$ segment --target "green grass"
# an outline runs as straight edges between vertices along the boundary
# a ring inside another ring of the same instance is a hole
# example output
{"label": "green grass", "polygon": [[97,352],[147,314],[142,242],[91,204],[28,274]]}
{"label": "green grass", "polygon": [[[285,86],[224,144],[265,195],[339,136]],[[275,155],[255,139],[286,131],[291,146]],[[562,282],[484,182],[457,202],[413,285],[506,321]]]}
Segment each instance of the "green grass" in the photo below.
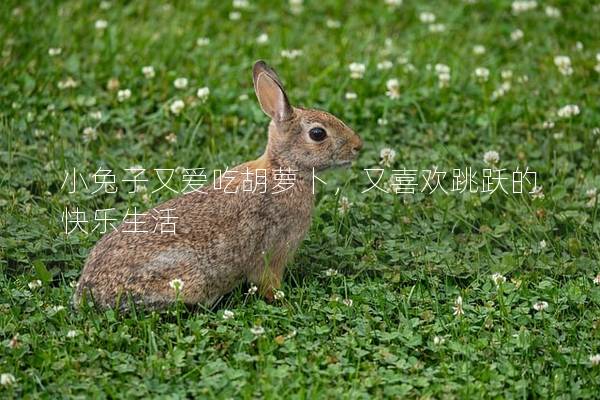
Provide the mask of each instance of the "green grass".
{"label": "green grass", "polygon": [[[93,1],[3,1],[0,10],[0,372],[14,375],[15,384],[0,386],[0,398],[258,397],[341,398],[391,397],[452,398],[597,398],[600,388],[600,368],[589,357],[600,352],[600,287],[592,281],[600,271],[600,199],[590,190],[600,187],[600,120],[598,74],[600,7],[587,0],[548,2],[561,10],[560,18],[547,17],[541,0],[536,9],[514,15],[509,0],[426,2],[407,0],[395,10],[382,2],[306,1],[300,15],[291,14],[288,2],[252,1],[238,21],[230,21],[231,3],[215,1],[174,1],[167,7],[151,1],[113,2],[106,10]],[[326,109],[341,117],[361,135],[366,146],[351,171],[331,171],[320,175],[328,185],[319,187],[313,225],[284,279],[285,298],[269,305],[240,287],[211,310],[174,308],[162,313],[70,310],[70,297],[86,256],[100,234],[65,233],[60,219],[65,207],[87,211],[114,207],[120,217],[131,207],[145,209],[175,195],[167,190],[151,193],[161,183],[150,170],[147,194],[131,194],[124,167],[220,169],[260,155],[266,142],[267,118],[261,113],[252,90],[251,65],[262,57],[280,73],[293,104]],[[386,181],[394,168],[447,170],[444,186],[451,186],[453,169],[471,167],[481,175],[485,151],[499,151],[499,168],[535,170],[545,197],[497,193],[445,193],[402,195],[364,190],[370,185],[364,168],[380,168],[380,149],[394,148],[397,157],[386,170]],[[112,169],[119,181],[117,194],[68,193],[64,173],[74,169],[86,179],[100,167]],[[432,11],[447,30],[433,34],[418,17],[422,11]],[[507,68],[513,71],[510,91],[496,100],[491,99]],[[556,55],[569,55],[574,73],[563,76],[553,62]],[[448,88],[439,88],[435,64],[449,65],[451,78]],[[113,77],[133,95],[122,103],[106,83]],[[567,104],[578,104],[581,114],[565,119],[557,118],[556,111]],[[356,61],[367,65],[363,79],[351,79],[348,65]],[[398,78],[400,98],[385,96],[387,79]],[[490,69],[489,80],[480,84],[472,73],[478,66]],[[182,114],[173,115],[168,108],[176,98],[187,102]],[[282,49],[301,49],[303,54],[292,61],[281,56]],[[70,76],[79,86],[61,91],[56,85]],[[197,88],[210,87],[208,101],[194,100]],[[463,299],[464,316],[452,315],[457,296]],[[345,214],[337,210],[342,195],[353,204]],[[187,77],[190,86],[181,90],[172,85],[177,77]],[[140,69],[152,64],[157,76],[146,80]],[[83,133],[88,126],[96,129],[97,139],[85,141]],[[490,276],[500,272],[508,280],[496,287]],[[549,304],[543,312],[531,308],[538,300]],[[376,69],[383,60],[393,61],[391,70]],[[522,29],[523,39],[511,41],[511,31]],[[94,29],[99,18],[108,22],[105,30]],[[485,54],[473,54],[474,45],[485,45]],[[256,43],[261,32],[269,35],[268,43]],[[196,45],[198,37],[211,38],[206,46]],[[264,327],[264,335],[251,333],[254,325]],[[328,28],[327,19],[341,22],[339,28]],[[223,320],[224,310],[234,311],[234,319]],[[62,48],[61,55],[49,56],[49,48]],[[346,92],[356,92],[357,100],[345,100]],[[31,289],[28,284],[39,279],[43,286]],[[100,121],[89,113],[102,112]]]}

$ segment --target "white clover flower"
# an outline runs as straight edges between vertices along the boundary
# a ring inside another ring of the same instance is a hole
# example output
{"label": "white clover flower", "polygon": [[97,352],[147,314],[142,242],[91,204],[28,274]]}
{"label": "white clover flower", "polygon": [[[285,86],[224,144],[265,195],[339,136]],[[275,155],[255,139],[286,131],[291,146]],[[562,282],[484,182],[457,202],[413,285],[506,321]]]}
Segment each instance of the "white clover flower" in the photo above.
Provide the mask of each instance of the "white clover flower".
{"label": "white clover flower", "polygon": [[435,64],[434,69],[437,74],[441,74],[444,73],[448,74],[450,73],[450,69],[447,65],[438,63],[439,64]]}
{"label": "white clover flower", "polygon": [[520,29],[514,29],[510,34],[510,36],[511,40],[515,42],[521,40],[524,36],[524,34],[522,30]]}
{"label": "white clover flower", "polygon": [[498,100],[498,99],[506,94],[502,88],[498,88],[492,92],[492,95],[490,96],[492,100]]}
{"label": "white clover flower", "polygon": [[146,79],[151,79],[155,77],[155,70],[153,66],[145,66],[142,68],[142,72]]}
{"label": "white clover flower", "polygon": [[513,71],[509,69],[505,70],[502,70],[501,73],[501,78],[504,80],[508,80],[512,79],[513,75]]}
{"label": "white clover flower", "polygon": [[36,289],[42,286],[42,281],[38,279],[39,280],[34,280],[28,283],[28,287],[32,290]]}
{"label": "white clover flower", "polygon": [[341,22],[337,20],[329,19],[328,20],[327,18],[326,23],[327,28],[334,29],[339,29],[341,26]]}
{"label": "white clover flower", "polygon": [[561,118],[570,118],[574,116],[579,115],[580,111],[579,107],[576,105],[570,104],[560,108],[557,112],[557,116]]}
{"label": "white clover flower", "polygon": [[232,3],[233,8],[241,9],[245,9],[249,8],[249,4],[248,0],[233,0]]}
{"label": "white clover flower", "polygon": [[269,37],[266,33],[262,33],[256,38],[256,42],[259,44],[264,44],[268,42],[269,41]]}
{"label": "white clover flower", "polygon": [[541,240],[539,243],[540,250],[541,249],[545,249],[547,246],[547,244],[545,240]]}
{"label": "white clover flower", "polygon": [[103,19],[100,19],[95,22],[95,29],[99,30],[103,30],[107,28],[108,24],[108,22],[107,21]]}
{"label": "white clover flower", "polygon": [[105,10],[109,9],[112,5],[110,1],[101,1],[99,6],[101,10]]}
{"label": "white clover flower", "polygon": [[533,304],[532,308],[537,311],[543,311],[547,309],[549,305],[548,304],[546,301],[541,301],[539,302],[535,302],[537,303]]}
{"label": "white clover flower", "polygon": [[290,7],[290,11],[294,14],[300,14],[303,10],[303,0],[289,0]]}
{"label": "white clover flower", "polygon": [[481,82],[484,82],[488,80],[489,76],[490,73],[488,69],[484,67],[479,67],[475,69],[474,74],[477,79]]}
{"label": "white clover flower", "polygon": [[182,279],[176,278],[169,282],[169,285],[174,291],[179,292],[183,289],[184,285],[184,283]]}
{"label": "white clover flower", "polygon": [[208,46],[210,43],[210,39],[206,37],[199,37],[196,41],[196,46],[201,47]]}
{"label": "white clover flower", "polygon": [[107,88],[109,91],[113,91],[116,90],[120,87],[120,83],[118,79],[116,78],[110,78],[107,83]]}
{"label": "white clover flower", "polygon": [[557,67],[562,68],[566,67],[571,66],[571,59],[567,56],[557,56],[555,57],[554,58],[554,63]]}
{"label": "white clover flower", "polygon": [[388,60],[384,60],[384,61],[378,63],[377,65],[377,69],[380,70],[387,70],[392,68],[393,67],[393,63],[392,62]]}
{"label": "white clover flower", "polygon": [[297,335],[297,331],[295,330],[293,330],[289,332],[285,337],[286,339],[290,339],[295,337]]}
{"label": "white clover flower", "polygon": [[433,13],[429,12],[421,12],[419,15],[419,19],[422,23],[429,24],[434,23],[436,19],[436,17]]}
{"label": "white clover flower", "polygon": [[561,12],[558,8],[551,6],[546,6],[545,9],[545,13],[548,17],[553,18],[560,18],[561,14]]}
{"label": "white clover flower", "polygon": [[345,93],[345,99],[348,100],[355,100],[359,97],[358,96],[355,92],[349,92]]}
{"label": "white clover flower", "polygon": [[493,273],[491,277],[492,281],[494,282],[496,286],[501,286],[499,285],[505,282],[506,282],[506,277],[499,273]]}
{"label": "white clover flower", "polygon": [[205,101],[207,100],[210,94],[210,89],[207,87],[202,87],[197,90],[196,95],[200,100],[204,102]]}
{"label": "white clover flower", "polygon": [[491,96],[492,100],[496,100],[501,97],[503,97],[509,90],[510,92],[511,84],[508,82],[504,82],[496,89],[495,89]]}
{"label": "white clover flower", "polygon": [[385,4],[391,7],[398,7],[402,5],[403,1],[404,0],[384,0]]}
{"label": "white clover flower", "polygon": [[586,191],[586,196],[589,198],[593,198],[597,196],[597,189],[595,188],[591,188],[587,190]]}
{"label": "white clover flower", "polygon": [[453,315],[455,316],[459,316],[464,315],[463,302],[463,300],[461,296],[459,295],[456,299],[454,303],[453,310]]}
{"label": "white clover flower", "polygon": [[119,90],[117,94],[117,99],[119,102],[123,102],[127,100],[131,97],[132,93],[130,89],[122,89],[124,90]]}
{"label": "white clover flower", "polygon": [[434,336],[433,341],[434,345],[441,345],[445,342],[445,338],[441,336],[436,336],[438,335]]}
{"label": "white clover flower", "polygon": [[543,192],[543,187],[541,186],[534,186],[531,192],[530,193],[533,199],[543,199],[545,196]]}
{"label": "white clover flower", "polygon": [[537,1],[533,0],[527,0],[523,1],[515,1],[511,4],[512,12],[515,14],[517,14],[535,9],[537,6]]}
{"label": "white clover flower", "polygon": [[281,290],[276,290],[274,293],[274,299],[277,300],[281,300],[285,298],[285,293]]}
{"label": "white clover flower", "polygon": [[175,133],[171,132],[165,138],[167,142],[172,143],[176,143],[177,141],[177,135]]}
{"label": "white clover flower", "polygon": [[291,59],[295,59],[299,57],[303,54],[303,51],[302,50],[294,49],[289,50],[287,49],[283,49],[285,50],[281,50],[281,56],[284,58]]}
{"label": "white clover flower", "polygon": [[590,208],[594,207],[596,203],[598,195],[597,190],[596,188],[591,188],[586,191],[586,197],[589,199],[586,205],[589,209]]}
{"label": "white clover flower", "polygon": [[84,143],[88,143],[96,140],[97,138],[97,132],[95,128],[91,127],[87,127],[83,130],[82,139]]}
{"label": "white clover flower", "polygon": [[350,75],[352,79],[362,79],[364,76],[366,70],[366,66],[362,63],[358,63],[354,62],[349,65]]}
{"label": "white clover flower", "polygon": [[430,24],[428,28],[430,32],[434,33],[438,33],[443,32],[446,30],[446,25],[441,23],[437,23],[439,24]]}
{"label": "white clover flower", "polygon": [[53,56],[52,57],[60,55],[62,53],[62,49],[60,48],[49,48],[48,52],[49,56]]}
{"label": "white clover flower", "polygon": [[69,338],[76,338],[74,337],[78,336],[78,332],[75,330],[70,330],[66,333],[66,337]]}
{"label": "white clover flower", "polygon": [[0,385],[5,386],[12,386],[16,381],[15,376],[9,373],[3,373],[1,374],[0,375]]}
{"label": "white clover flower", "polygon": [[388,125],[389,121],[385,118],[378,118],[377,120],[377,124],[380,126],[384,126]]}
{"label": "white clover flower", "polygon": [[7,344],[8,347],[12,349],[14,349],[19,348],[21,344],[19,338],[19,333],[16,333],[10,340]]}
{"label": "white clover flower", "polygon": [[555,127],[555,123],[553,121],[550,120],[544,121],[541,128],[549,130],[554,128]]}
{"label": "white clover flower", "polygon": [[489,150],[484,153],[483,158],[484,163],[488,164],[489,165],[493,165],[497,164],[500,160],[500,157],[498,152],[493,150]]}
{"label": "white clover flower", "polygon": [[132,170],[138,172],[136,171],[144,170],[143,166],[141,165],[133,165],[131,166],[130,166],[129,170]]}
{"label": "white clover flower", "polygon": [[572,75],[573,71],[570,58],[568,56],[560,55],[554,57],[554,64],[556,65],[559,70],[559,72],[563,75],[567,76]]}
{"label": "white clover flower", "polygon": [[473,48],[473,53],[477,55],[480,55],[485,54],[486,50],[485,46],[481,45],[475,45]]}
{"label": "white clover flower", "polygon": [[353,303],[353,300],[348,298],[346,298],[341,302],[348,307],[352,307]]}
{"label": "white clover flower", "polygon": [[235,316],[234,312],[229,310],[224,310],[223,315],[223,319],[225,320],[229,320],[234,318]]}
{"label": "white clover flower", "polygon": [[56,306],[49,307],[48,312],[49,315],[53,315],[66,309],[65,308],[65,307],[61,305],[54,305]]}
{"label": "white clover flower", "polygon": [[254,285],[250,287],[247,292],[248,295],[252,295],[256,294],[258,290],[257,286]]}
{"label": "white clover flower", "polygon": [[241,13],[237,11],[233,11],[229,13],[229,19],[232,21],[236,21],[241,19]]}
{"label": "white clover flower", "polygon": [[185,107],[185,105],[184,101],[180,99],[176,99],[171,103],[170,108],[171,114],[172,112],[175,116],[176,115],[180,114]]}
{"label": "white clover flower", "polygon": [[438,81],[438,85],[440,88],[444,88],[449,86],[449,83],[451,79],[450,70],[450,69],[447,65],[438,63],[434,67],[434,69],[437,75]]}
{"label": "white clover flower", "polygon": [[386,89],[387,87],[386,95],[391,99],[398,99],[400,96],[399,91],[399,87],[400,85],[398,79],[393,78],[395,79],[389,79],[386,83]]}
{"label": "white clover flower", "polygon": [[594,279],[593,277],[593,282],[598,285],[600,285],[600,273],[598,273]]}
{"label": "white clover flower", "polygon": [[90,118],[96,120],[101,120],[103,116],[102,112],[98,110],[99,111],[91,111],[89,114]]}
{"label": "white clover flower", "polygon": [[255,325],[250,329],[251,333],[255,335],[256,336],[260,336],[264,334],[265,333],[265,329],[261,326],[259,325]]}
{"label": "white clover flower", "polygon": [[329,277],[334,276],[335,276],[339,273],[338,272],[336,269],[330,268],[325,271],[325,275]]}
{"label": "white clover flower", "polygon": [[93,96],[87,96],[85,97],[84,97],[80,100],[85,106],[90,107],[95,106],[97,101],[96,98]]}
{"label": "white clover flower", "polygon": [[67,77],[65,80],[59,81],[57,85],[58,89],[63,90],[78,87],[79,85],[80,84],[71,77]]}
{"label": "white clover flower", "polygon": [[346,214],[349,210],[351,208],[352,204],[347,197],[343,196],[342,195],[339,199],[338,204],[338,211],[342,214]]}
{"label": "white clover flower", "polygon": [[388,167],[392,164],[396,156],[396,151],[390,148],[384,148],[380,150],[380,164],[385,166]]}
{"label": "white clover flower", "polygon": [[176,79],[175,80],[173,84],[176,89],[183,89],[187,88],[188,84],[188,79],[184,77],[180,77]]}

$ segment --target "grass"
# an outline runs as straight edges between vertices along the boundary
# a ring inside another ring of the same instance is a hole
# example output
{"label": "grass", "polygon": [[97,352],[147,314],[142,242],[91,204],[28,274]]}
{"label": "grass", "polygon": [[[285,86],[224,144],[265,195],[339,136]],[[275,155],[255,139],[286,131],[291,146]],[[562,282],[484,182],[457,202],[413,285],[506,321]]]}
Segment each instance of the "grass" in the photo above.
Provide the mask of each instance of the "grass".
{"label": "grass", "polygon": [[[157,3],[149,1],[100,3],[89,1],[4,1],[0,6],[0,172],[0,373],[14,375],[15,383],[0,386],[2,398],[264,397],[329,398],[596,398],[600,389],[600,367],[589,358],[600,351],[600,287],[592,281],[600,271],[600,212],[594,188],[600,187],[600,119],[597,63],[599,6],[587,1],[551,1],[562,16],[548,17],[541,1],[534,10],[513,14],[510,1],[405,2],[395,9],[384,2],[305,1],[302,12],[294,15],[288,2],[251,1],[237,22],[229,19],[232,3],[211,1]],[[162,313],[70,310],[70,297],[87,254],[101,234],[65,233],[61,220],[65,207],[93,213],[97,209],[114,207],[121,218],[130,207],[146,209],[176,194],[166,190],[152,193],[161,184],[151,169],[176,167],[217,169],[259,156],[266,142],[266,117],[261,113],[252,90],[250,65],[261,57],[278,69],[294,104],[325,109],[341,117],[360,134],[366,145],[353,169],[324,173],[311,230],[286,274],[283,298],[270,306],[241,286],[212,309],[185,310],[178,306]],[[445,170],[444,187],[451,187],[453,170],[471,167],[481,176],[485,151],[496,150],[507,173],[527,167],[536,172],[544,197],[526,194],[437,192],[406,195],[370,190],[365,168],[379,168],[382,148],[393,148],[397,155],[385,169],[385,181],[394,169]],[[92,194],[80,184],[100,167],[113,169],[119,190],[116,194]],[[148,169],[147,193],[131,193],[126,170],[136,164]],[[437,33],[418,19],[421,12],[433,12],[446,29]],[[564,76],[553,62],[556,55],[569,55],[574,72]],[[450,67],[450,86],[440,89],[436,63]],[[82,175],[75,194],[62,182],[73,168]],[[363,79],[351,79],[348,65],[356,61],[367,65]],[[578,105],[580,113],[570,118],[557,118],[557,110],[568,104]],[[386,81],[398,78],[400,98],[386,97]],[[480,83],[473,73],[480,66],[490,70],[489,80]],[[176,116],[168,109],[177,98],[185,101],[185,109]],[[493,101],[493,92],[508,78],[510,90]],[[303,54],[292,60],[281,56],[283,49],[300,49]],[[207,86],[211,93],[204,103],[195,96],[197,88]],[[187,89],[176,89],[172,84],[180,76],[189,80]],[[118,102],[117,90],[131,89],[131,98]],[[141,69],[152,65],[157,76],[146,80]],[[60,90],[58,85],[70,77],[77,86]],[[453,315],[460,295],[464,315]],[[339,210],[344,196],[351,204],[346,213]],[[507,281],[496,285],[491,276],[500,273]],[[510,39],[516,28],[524,32],[520,41]],[[106,29],[95,29],[96,20],[107,20]],[[472,52],[475,44],[486,47],[483,55]],[[391,69],[376,68],[384,60],[392,61]],[[106,87],[110,79],[118,79],[119,89]],[[549,303],[541,312],[532,307],[538,302]],[[261,32],[269,35],[266,43],[256,42]],[[209,37],[210,43],[198,46],[198,37]],[[49,48],[61,48],[60,55],[49,56]],[[513,78],[501,77],[501,71],[511,69]],[[222,318],[226,309],[234,312],[233,319]],[[346,92],[356,93],[356,100],[345,100]]]}

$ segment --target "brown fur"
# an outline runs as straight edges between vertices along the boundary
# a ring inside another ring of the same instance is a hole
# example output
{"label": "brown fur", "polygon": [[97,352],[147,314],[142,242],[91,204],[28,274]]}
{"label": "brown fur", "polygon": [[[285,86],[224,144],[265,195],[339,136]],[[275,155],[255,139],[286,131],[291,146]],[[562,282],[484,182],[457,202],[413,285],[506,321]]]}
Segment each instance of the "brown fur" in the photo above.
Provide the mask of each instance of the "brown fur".
{"label": "brown fur", "polygon": [[[102,307],[124,306],[127,297],[150,308],[162,308],[176,301],[176,291],[168,284],[174,279],[181,279],[184,284],[179,296],[185,303],[209,305],[245,280],[257,285],[261,294],[269,300],[280,286],[286,263],[290,260],[309,228],[314,201],[312,175],[313,167],[316,172],[335,165],[344,165],[354,159],[362,144],[360,138],[340,120],[325,112],[291,107],[276,73],[260,60],[254,67],[255,90],[262,108],[271,118],[267,148],[261,158],[237,166],[233,170],[240,172],[266,170],[267,182],[266,193],[241,191],[243,175],[236,174],[226,191],[240,190],[235,194],[211,187],[203,189],[203,193],[194,192],[175,198],[155,207],[153,215],[159,215],[156,211],[169,208],[176,209],[170,214],[176,217],[176,234],[153,232],[158,222],[150,213],[137,220],[146,222],[139,227],[148,233],[126,233],[124,224],[102,238],[90,252],[77,286],[74,301],[78,305],[83,296],[91,296],[96,304]],[[275,176],[279,168],[294,170],[296,178],[291,189],[273,194],[277,182]],[[316,143],[309,138],[308,131],[317,124],[329,133],[325,141]]]}

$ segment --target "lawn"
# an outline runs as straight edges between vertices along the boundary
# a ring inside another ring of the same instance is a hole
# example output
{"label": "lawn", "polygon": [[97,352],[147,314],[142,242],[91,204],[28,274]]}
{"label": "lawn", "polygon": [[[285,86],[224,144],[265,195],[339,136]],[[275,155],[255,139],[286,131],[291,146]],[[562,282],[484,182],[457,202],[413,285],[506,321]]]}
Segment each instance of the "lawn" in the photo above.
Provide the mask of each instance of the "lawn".
{"label": "lawn", "polygon": [[[599,398],[600,388],[600,3],[593,1],[456,1],[240,1],[6,1],[0,7],[0,397],[5,398],[570,398]],[[244,284],[210,308],[187,309],[181,303],[163,312],[71,309],[71,296],[88,252],[103,234],[96,210],[111,209],[115,225],[131,210],[147,210],[183,190],[185,168],[205,168],[208,185],[214,172],[260,156],[266,143],[268,118],[262,113],[254,95],[251,68],[256,59],[264,59],[278,71],[293,104],[327,110],[340,117],[360,135],[365,145],[353,167],[319,173],[312,226],[286,273],[281,297],[270,305]],[[97,184],[98,170],[110,171],[116,182],[103,188]],[[134,168],[144,168],[144,182],[133,192]]]}

